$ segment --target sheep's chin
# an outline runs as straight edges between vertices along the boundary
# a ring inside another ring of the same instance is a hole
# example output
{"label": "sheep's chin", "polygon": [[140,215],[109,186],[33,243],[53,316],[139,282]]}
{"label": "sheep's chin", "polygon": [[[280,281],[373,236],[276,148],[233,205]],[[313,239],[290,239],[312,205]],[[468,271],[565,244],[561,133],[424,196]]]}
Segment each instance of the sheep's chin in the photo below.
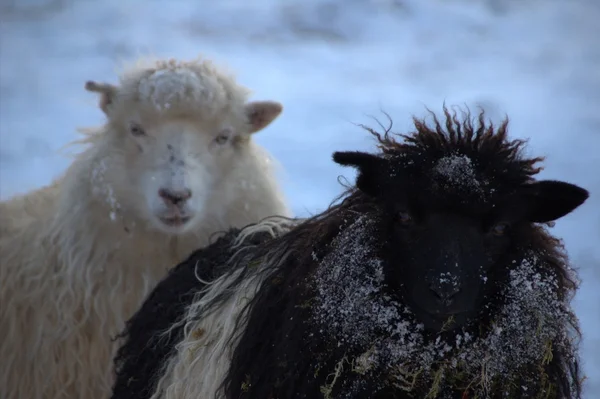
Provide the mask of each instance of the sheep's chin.
{"label": "sheep's chin", "polygon": [[194,215],[177,215],[173,216],[169,215],[154,215],[152,219],[152,224],[155,229],[169,235],[180,235],[185,234],[194,229],[197,224],[197,217]]}
{"label": "sheep's chin", "polygon": [[436,315],[420,310],[412,309],[418,321],[422,323],[426,331],[429,331],[435,333],[439,333],[447,331],[459,330],[468,325],[472,318],[474,312],[463,312],[451,314],[440,314]]}

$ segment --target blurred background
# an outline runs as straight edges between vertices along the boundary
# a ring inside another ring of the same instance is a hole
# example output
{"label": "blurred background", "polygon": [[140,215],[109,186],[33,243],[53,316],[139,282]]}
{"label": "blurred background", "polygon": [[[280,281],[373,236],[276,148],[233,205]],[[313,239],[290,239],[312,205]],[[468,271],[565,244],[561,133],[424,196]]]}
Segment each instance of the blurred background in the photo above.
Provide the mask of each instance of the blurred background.
{"label": "blurred background", "polygon": [[509,115],[511,136],[529,139],[529,153],[547,156],[542,178],[564,179],[590,189],[591,197],[585,205],[555,225],[554,233],[563,238],[574,263],[579,269],[583,283],[574,303],[584,329],[583,366],[588,376],[585,398],[600,398],[600,1],[594,0],[110,0],[0,0],[0,199],[47,184],[67,167],[70,161],[57,151],[75,138],[78,127],[99,125],[103,120],[96,96],[83,90],[86,79],[116,83],[116,68],[124,62],[146,55],[188,59],[201,54],[233,69],[241,82],[255,91],[252,99],[274,99],[285,105],[283,116],[255,137],[283,164],[281,180],[298,217],[322,211],[342,189],[336,178],[341,174],[352,181],[353,171],[336,166],[330,159],[334,150],[373,150],[373,140],[354,124],[375,124],[371,116],[383,118],[382,110],[392,115],[395,131],[402,132],[411,128],[411,115],[426,116],[426,106],[439,113],[443,104],[484,108],[495,122]]}

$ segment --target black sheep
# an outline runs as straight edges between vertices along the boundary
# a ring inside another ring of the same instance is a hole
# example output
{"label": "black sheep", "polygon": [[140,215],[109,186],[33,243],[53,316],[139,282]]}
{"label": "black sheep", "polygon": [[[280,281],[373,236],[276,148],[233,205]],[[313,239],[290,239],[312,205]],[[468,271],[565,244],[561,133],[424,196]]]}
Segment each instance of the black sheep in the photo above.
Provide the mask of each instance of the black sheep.
{"label": "black sheep", "polygon": [[[569,304],[578,284],[559,240],[551,236],[544,225],[566,215],[586,201],[589,192],[567,182],[533,180],[541,158],[525,158],[522,153],[523,141],[507,138],[507,120],[497,128],[485,121],[483,111],[474,122],[468,113],[463,120],[444,109],[445,124],[435,118],[431,126],[415,118],[415,133],[393,137],[388,128],[383,134],[368,129],[378,140],[380,153],[335,152],[334,161],[358,169],[357,183],[344,194],[340,202],[310,219],[300,221],[288,232],[257,243],[238,238],[236,248],[224,241],[197,254],[193,262],[205,260],[223,274],[209,285],[189,275],[181,284],[176,271],[162,283],[172,291],[163,298],[151,299],[129,323],[128,340],[116,362],[120,371],[113,398],[121,398],[120,389],[139,379],[158,398],[284,399],[289,398],[581,398],[581,381],[577,356],[578,322]],[[136,359],[148,351],[153,360],[136,370]],[[146,348],[149,338],[161,336],[173,338]],[[243,235],[250,237],[266,225],[256,225]],[[130,397],[151,397],[138,388]],[[183,299],[178,295],[185,292],[195,293]],[[164,316],[155,312],[164,307]]]}

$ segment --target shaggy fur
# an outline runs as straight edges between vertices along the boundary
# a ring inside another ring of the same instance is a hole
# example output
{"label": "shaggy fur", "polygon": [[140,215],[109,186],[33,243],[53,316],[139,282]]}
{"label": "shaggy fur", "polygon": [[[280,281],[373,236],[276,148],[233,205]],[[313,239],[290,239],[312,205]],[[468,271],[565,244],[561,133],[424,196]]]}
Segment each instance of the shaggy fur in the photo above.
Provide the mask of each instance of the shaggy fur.
{"label": "shaggy fur", "polygon": [[[87,82],[86,89],[100,93],[100,108],[108,115],[105,126],[87,131],[82,143],[88,147],[74,161],[63,176],[48,186],[0,203],[0,398],[5,399],[105,398],[109,396],[114,381],[113,360],[118,344],[113,339],[171,265],[181,262],[195,249],[207,245],[213,233],[254,223],[270,215],[288,216],[290,212],[274,175],[274,163],[265,150],[255,144],[250,135],[269,125],[282,112],[281,104],[269,101],[247,102],[249,91],[209,61],[199,59],[190,62],[162,61],[141,61],[123,72],[119,85]],[[170,190],[191,190],[191,196],[184,205],[167,206],[160,194],[163,187]],[[159,218],[175,211],[174,221],[186,214],[191,217],[186,224],[163,224]]]}
{"label": "shaggy fur", "polygon": [[[514,229],[510,251],[504,255],[501,268],[488,276],[492,289],[474,322],[461,330],[425,331],[411,310],[388,290],[386,264],[392,245],[382,233],[390,222],[390,214],[379,198],[364,194],[379,189],[391,197],[395,196],[391,182],[399,172],[418,175],[445,160],[468,156],[476,169],[463,169],[460,162],[436,184],[415,177],[414,195],[428,194],[419,199],[456,212],[474,212],[486,203],[493,208],[516,188],[533,182],[541,158],[525,158],[522,154],[523,141],[507,139],[507,122],[497,128],[485,122],[483,112],[475,122],[468,116],[462,121],[445,110],[445,127],[434,117],[433,127],[415,119],[416,131],[397,140],[387,131],[382,135],[369,129],[378,140],[381,151],[380,158],[392,165],[389,170],[373,169],[382,179],[375,179],[361,168],[355,188],[349,188],[338,204],[258,246],[238,246],[248,251],[227,263],[231,270],[197,293],[181,318],[164,332],[151,331],[157,337],[177,331],[179,343],[169,342],[166,352],[170,353],[168,361],[153,366],[152,375],[143,377],[154,392],[134,392],[131,398],[179,398],[277,399],[290,398],[445,398],[581,398],[581,379],[577,357],[578,322],[568,303],[577,288],[577,280],[558,239],[552,237],[543,225],[528,222]],[[573,209],[587,199],[587,191],[575,188]],[[335,153],[334,160],[348,165],[349,153]],[[182,308],[181,299],[161,306]],[[139,312],[138,320],[152,318]],[[120,377],[124,384],[128,376],[124,373]],[[152,351],[161,346],[159,339]]]}
{"label": "shaggy fur", "polygon": [[[232,229],[210,246],[196,251],[186,260],[171,270],[152,292],[141,307],[127,323],[126,328],[121,335],[124,339],[123,345],[119,348],[115,361],[117,373],[116,383],[113,389],[113,398],[147,398],[151,396],[157,379],[160,375],[162,366],[173,355],[175,346],[184,337],[184,324],[180,322],[185,314],[189,304],[207,288],[207,282],[212,281],[229,270],[228,263],[234,255],[239,257],[252,248],[289,229],[290,220],[277,218],[269,218],[256,225],[247,226],[240,235],[240,229]],[[243,241],[243,249],[238,251],[238,247]]]}

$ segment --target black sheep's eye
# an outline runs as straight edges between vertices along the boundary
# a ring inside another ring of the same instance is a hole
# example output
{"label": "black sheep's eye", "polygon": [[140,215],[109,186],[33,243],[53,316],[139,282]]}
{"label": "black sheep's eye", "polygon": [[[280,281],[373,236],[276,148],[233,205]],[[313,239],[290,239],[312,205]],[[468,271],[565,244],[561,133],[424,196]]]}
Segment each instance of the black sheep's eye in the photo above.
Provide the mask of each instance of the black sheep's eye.
{"label": "black sheep's eye", "polygon": [[409,212],[402,211],[397,213],[396,218],[397,223],[401,225],[402,226],[406,226],[406,227],[411,225],[415,222],[412,216]]}
{"label": "black sheep's eye", "polygon": [[139,124],[135,123],[131,123],[129,127],[130,133],[134,136],[141,136],[145,135],[145,131],[144,130]]}
{"label": "black sheep's eye", "polygon": [[498,223],[493,226],[491,230],[491,232],[494,236],[501,237],[505,235],[508,231],[509,227],[510,227],[508,223],[501,222],[503,223]]}

